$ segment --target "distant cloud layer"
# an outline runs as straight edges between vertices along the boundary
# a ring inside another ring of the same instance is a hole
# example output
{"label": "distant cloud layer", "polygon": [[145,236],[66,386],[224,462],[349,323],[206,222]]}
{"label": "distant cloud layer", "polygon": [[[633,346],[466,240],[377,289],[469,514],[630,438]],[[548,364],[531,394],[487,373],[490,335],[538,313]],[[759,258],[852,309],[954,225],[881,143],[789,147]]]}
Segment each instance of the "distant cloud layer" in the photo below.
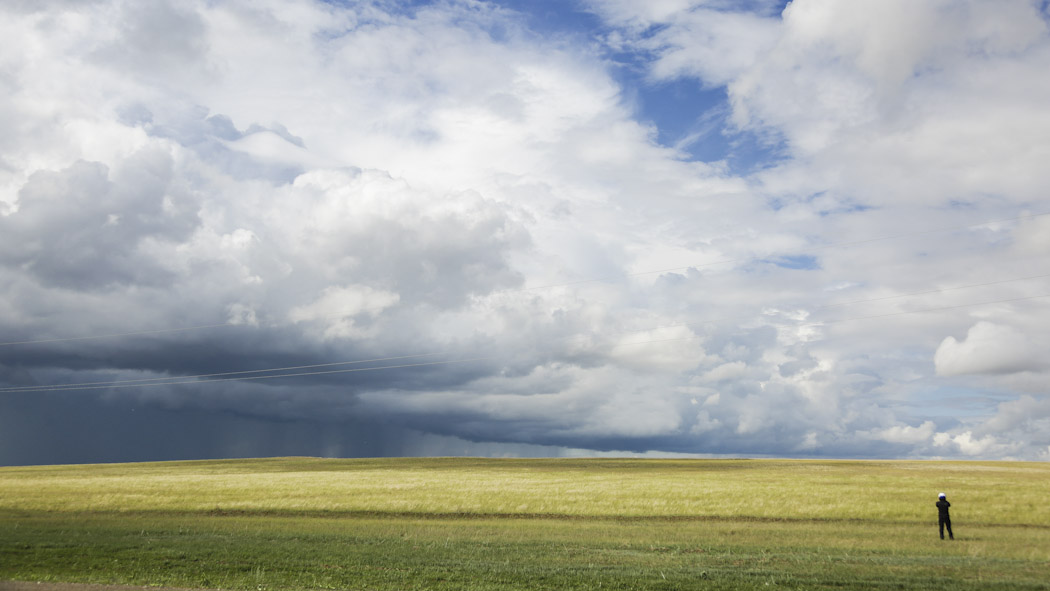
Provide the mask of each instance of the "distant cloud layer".
{"label": "distant cloud layer", "polygon": [[[1050,459],[1049,343],[1050,168],[1050,13],[1028,1],[923,2],[588,0],[562,7],[588,14],[593,28],[551,33],[500,2],[273,1],[153,2],[8,2],[0,14],[0,342],[0,463],[294,454],[324,455],[673,453],[804,456]],[[702,116],[675,120],[679,145],[662,145],[647,99],[683,80],[725,94]],[[724,158],[697,160],[683,146],[708,142],[727,152]]]}

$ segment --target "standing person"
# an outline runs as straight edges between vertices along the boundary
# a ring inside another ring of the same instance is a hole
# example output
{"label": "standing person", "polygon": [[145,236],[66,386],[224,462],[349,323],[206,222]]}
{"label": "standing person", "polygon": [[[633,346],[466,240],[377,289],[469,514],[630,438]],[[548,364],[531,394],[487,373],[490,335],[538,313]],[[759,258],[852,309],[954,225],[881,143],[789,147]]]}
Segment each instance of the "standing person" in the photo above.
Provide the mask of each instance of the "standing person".
{"label": "standing person", "polygon": [[936,506],[939,512],[939,524],[940,536],[943,541],[945,528],[947,528],[949,539],[954,540],[949,513],[950,504],[946,499],[945,493],[940,493]]}

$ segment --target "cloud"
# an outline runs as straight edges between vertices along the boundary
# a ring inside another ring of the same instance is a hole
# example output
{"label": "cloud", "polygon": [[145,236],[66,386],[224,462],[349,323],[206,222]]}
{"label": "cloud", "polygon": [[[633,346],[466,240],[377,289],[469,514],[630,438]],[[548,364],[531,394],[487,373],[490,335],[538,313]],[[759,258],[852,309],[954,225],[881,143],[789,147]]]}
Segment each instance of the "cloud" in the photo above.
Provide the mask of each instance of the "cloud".
{"label": "cloud", "polygon": [[759,57],[771,49],[779,35],[779,20],[772,15],[746,10],[733,10],[732,3],[704,2],[629,3],[609,1],[591,2],[593,9],[609,21],[624,26],[631,35],[626,43],[634,49],[653,53],[656,57],[651,66],[650,74],[657,80],[665,80],[688,76],[700,78],[708,85],[721,86],[733,81],[750,68]]}
{"label": "cloud", "polygon": [[[988,196],[1008,194],[1022,203],[1037,199],[1035,184],[1020,180],[1021,169],[1031,171],[1039,151],[1030,140],[1050,134],[1036,100],[1050,90],[1044,83],[1020,74],[1044,68],[1050,55],[1045,21],[1030,2],[1010,2],[995,6],[981,2],[882,3],[854,11],[834,2],[794,2],[783,11],[783,32],[776,46],[748,71],[729,84],[737,125],[775,127],[811,174],[819,171],[818,184],[870,204],[888,204],[899,198],[934,205],[956,200],[977,201]],[[777,173],[770,180],[788,180]]]}
{"label": "cloud", "polygon": [[973,374],[1002,374],[1045,369],[1045,364],[1038,353],[1039,348],[1030,340],[1026,334],[1012,327],[998,325],[990,322],[982,321],[972,326],[967,333],[966,338],[960,341],[950,336],[945,338],[935,353],[934,360],[938,375],[951,376]]}
{"label": "cloud", "polygon": [[998,407],[998,412],[982,426],[983,430],[992,433],[1004,433],[1014,430],[1028,430],[1037,433],[1050,419],[1050,400],[1044,398],[1040,400],[1027,395],[1015,400],[1001,403]]}
{"label": "cloud", "polygon": [[361,315],[367,317],[373,317],[379,314],[385,309],[397,304],[400,298],[396,293],[379,291],[367,286],[326,287],[317,300],[304,306],[293,308],[288,317],[294,323],[317,322],[323,326],[323,335],[328,338],[345,338],[359,336],[355,332],[355,317]]}
{"label": "cloud", "polygon": [[186,74],[193,76],[199,72],[192,71],[205,65],[208,48],[206,26],[199,13],[189,7],[171,3],[162,2],[152,5],[129,3],[106,7],[113,22],[112,37],[99,39],[96,47],[87,54],[89,58],[110,67],[126,68],[145,78],[156,78],[161,84],[171,84]]}
{"label": "cloud", "polygon": [[883,429],[874,430],[869,432],[870,437],[893,443],[907,444],[914,445],[929,442],[933,437],[935,432],[936,426],[932,421],[925,421],[920,425],[916,427],[908,425],[897,425]]}
{"label": "cloud", "polygon": [[993,435],[988,435],[979,438],[974,436],[972,432],[967,431],[954,435],[946,433],[939,433],[934,436],[935,446],[957,450],[965,456],[976,457],[1005,457],[1017,449],[1017,445],[1005,444],[1001,442]]}
{"label": "cloud", "polygon": [[[1045,185],[1047,27],[1029,3],[884,3],[844,8],[835,2],[796,0],[780,15],[776,2],[591,2],[587,7],[606,22],[599,41],[543,36],[498,3],[456,1],[400,7],[384,2],[221,2],[133,4],[102,2],[5,6],[0,33],[26,51],[0,58],[0,327],[7,341],[51,341],[4,348],[0,369],[4,387],[189,376],[290,367],[348,371],[237,382],[215,378],[73,393],[100,418],[108,406],[149,408],[155,421],[180,413],[212,427],[226,414],[246,433],[324,431],[312,447],[401,454],[400,437],[439,449],[757,454],[1041,457],[1047,444],[1017,410],[1042,400],[1037,375],[1046,324],[1032,268],[1044,254],[1045,218],[1033,216]],[[721,162],[693,161],[637,116],[624,82],[624,54],[644,85],[690,78],[729,97],[717,116],[731,142],[751,135],[781,147],[744,177]],[[976,393],[970,418],[945,417],[928,399],[975,374],[995,397]],[[369,444],[337,437],[340,425],[368,432]]]}
{"label": "cloud", "polygon": [[45,284],[76,288],[99,288],[114,283],[132,283],[155,284],[166,279],[166,270],[145,252],[155,242],[177,242],[189,236],[199,223],[193,198],[180,189],[173,179],[172,160],[167,152],[144,150],[133,155],[112,176],[105,165],[80,161],[61,171],[36,171],[20,191],[17,211],[0,219],[3,257],[9,264],[20,265]]}
{"label": "cloud", "polygon": [[1036,5],[1022,0],[994,4],[985,2],[883,2],[860,8],[826,0],[788,2],[781,15],[753,3],[644,3],[607,0],[589,3],[597,13],[626,32],[625,46],[653,54],[648,73],[659,81],[692,76],[709,85],[726,87],[731,105],[725,132],[748,131],[792,155],[760,176],[769,192],[788,203],[823,193],[822,207],[880,206],[913,204],[939,206],[954,201],[972,203],[1008,194],[1022,203],[1037,203],[1042,181],[1031,178],[1050,132],[1040,108],[1050,89],[1037,72],[1046,68],[1050,52],[1046,20]]}

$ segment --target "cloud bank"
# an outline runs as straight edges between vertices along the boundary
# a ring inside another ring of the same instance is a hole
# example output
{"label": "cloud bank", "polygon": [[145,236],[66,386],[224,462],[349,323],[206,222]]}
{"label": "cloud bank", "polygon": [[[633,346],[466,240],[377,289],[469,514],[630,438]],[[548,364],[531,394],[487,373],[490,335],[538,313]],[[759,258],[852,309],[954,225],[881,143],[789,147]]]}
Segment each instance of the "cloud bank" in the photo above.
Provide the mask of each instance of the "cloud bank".
{"label": "cloud bank", "polygon": [[[115,458],[156,425],[169,425],[142,453],[159,457],[307,453],[319,455],[666,453],[793,456],[1050,458],[1044,334],[1048,334],[1047,214],[1050,39],[1047,10],[1028,2],[731,2],[595,0],[576,5],[597,24],[574,35],[544,34],[525,15],[495,2],[454,0],[405,6],[388,2],[126,2],[7,4],[0,26],[8,47],[0,57],[0,400],[9,428],[0,439],[4,462],[51,461],[100,430],[124,434],[81,461]],[[724,92],[725,101],[702,116],[707,141],[725,147],[725,157],[702,161],[660,141],[645,95],[682,80]],[[92,427],[15,429],[13,425],[47,425],[47,416],[92,417]],[[627,93],[625,76],[644,92]]]}

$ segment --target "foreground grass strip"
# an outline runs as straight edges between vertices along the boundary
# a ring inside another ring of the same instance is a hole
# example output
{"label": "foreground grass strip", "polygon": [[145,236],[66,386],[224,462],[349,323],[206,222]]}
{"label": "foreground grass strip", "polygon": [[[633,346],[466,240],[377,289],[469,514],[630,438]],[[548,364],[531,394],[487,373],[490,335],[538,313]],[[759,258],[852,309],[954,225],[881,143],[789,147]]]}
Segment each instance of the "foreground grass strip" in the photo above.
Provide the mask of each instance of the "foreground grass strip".
{"label": "foreground grass strip", "polygon": [[41,515],[2,519],[0,577],[16,580],[53,580],[234,589],[628,589],[763,588],[769,587],[881,589],[896,588],[1045,589],[1048,572],[1045,555],[1033,554],[1033,548],[1046,548],[1050,538],[1043,529],[981,527],[970,533],[971,539],[949,544],[932,539],[928,527],[866,525],[863,529],[846,530],[817,523],[716,522],[684,527],[667,521],[515,520],[376,518],[339,519],[191,516]]}
{"label": "foreground grass strip", "polygon": [[[288,459],[260,461],[0,469],[0,580],[67,581],[232,589],[770,589],[1047,589],[1050,578],[1050,520],[1037,510],[1031,523],[1003,501],[1042,506],[1050,472],[1041,464],[970,464],[819,462],[740,462],[391,460],[349,461]],[[951,544],[937,539],[933,501],[938,488],[961,491],[952,498],[958,540]],[[992,508],[970,505],[999,487],[1008,492]],[[843,490],[851,491],[851,504],[838,501]],[[695,510],[699,498],[710,500],[704,511]],[[894,505],[875,495],[898,499]],[[674,494],[685,495],[677,507]]]}

